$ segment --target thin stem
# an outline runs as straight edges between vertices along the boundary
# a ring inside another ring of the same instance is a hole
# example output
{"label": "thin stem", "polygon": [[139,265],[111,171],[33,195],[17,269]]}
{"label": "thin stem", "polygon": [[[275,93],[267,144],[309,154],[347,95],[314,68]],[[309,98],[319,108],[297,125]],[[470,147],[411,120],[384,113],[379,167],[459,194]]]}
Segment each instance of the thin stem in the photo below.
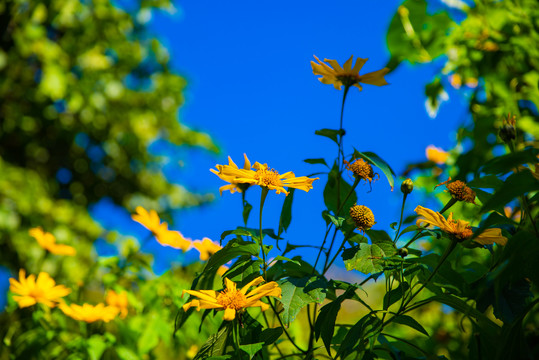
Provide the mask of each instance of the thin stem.
{"label": "thin stem", "polygon": [[271,308],[279,322],[279,323],[285,334],[289,340],[294,346],[295,347],[304,354],[308,353],[307,352],[299,347],[291,337],[283,323],[278,312],[276,311],[275,307],[272,302],[270,298],[268,298],[268,301]]}
{"label": "thin stem", "polygon": [[263,270],[264,280],[267,280],[267,269],[266,256],[264,247],[263,242],[263,233],[262,222],[263,208],[265,200],[269,190],[267,187],[262,187],[261,197],[260,204],[259,225],[259,240],[262,253],[263,265]]}
{"label": "thin stem", "polygon": [[337,188],[337,208],[341,207],[340,206],[340,177],[342,173],[342,165],[343,161],[341,159],[341,153],[344,158],[343,145],[343,119],[345,103],[346,98],[350,87],[349,85],[345,85],[342,102],[340,116],[339,135],[338,148],[337,165],[339,169],[336,190]]}
{"label": "thin stem", "polygon": [[400,217],[399,222],[398,228],[395,237],[394,244],[396,244],[400,236],[400,230],[402,225],[403,215],[405,204],[407,197],[408,193],[404,193],[403,198],[401,209]]}

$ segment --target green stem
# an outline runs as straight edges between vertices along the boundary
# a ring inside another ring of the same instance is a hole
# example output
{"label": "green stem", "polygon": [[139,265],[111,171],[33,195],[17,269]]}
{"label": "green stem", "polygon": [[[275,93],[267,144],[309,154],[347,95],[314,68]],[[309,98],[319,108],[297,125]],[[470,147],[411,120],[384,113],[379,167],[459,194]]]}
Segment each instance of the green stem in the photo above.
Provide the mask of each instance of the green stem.
{"label": "green stem", "polygon": [[260,206],[259,225],[259,236],[260,236],[259,240],[262,253],[263,265],[263,270],[264,280],[267,280],[267,269],[266,256],[264,247],[263,242],[263,233],[262,222],[263,208],[265,200],[269,190],[267,187],[262,187]]}
{"label": "green stem", "polygon": [[344,112],[345,102],[350,86],[351,85],[345,85],[342,102],[340,116],[339,135],[338,148],[337,165],[339,170],[338,174],[337,183],[336,190],[337,188],[337,208],[341,207],[340,206],[340,177],[342,173],[342,166],[343,162],[341,159],[341,154],[344,158],[343,145],[343,138],[344,134],[342,134],[343,128],[343,118]]}
{"label": "green stem", "polygon": [[394,243],[395,245],[400,236],[400,231],[402,223],[403,218],[403,214],[405,205],[405,202],[407,198],[408,193],[404,193],[403,198],[401,209],[400,217],[399,222],[398,228],[395,237]]}
{"label": "green stem", "polygon": [[291,337],[283,323],[278,312],[277,311],[270,298],[268,296],[268,302],[278,321],[285,334],[289,340],[294,346],[297,349],[304,354],[308,353],[307,352],[299,347]]}

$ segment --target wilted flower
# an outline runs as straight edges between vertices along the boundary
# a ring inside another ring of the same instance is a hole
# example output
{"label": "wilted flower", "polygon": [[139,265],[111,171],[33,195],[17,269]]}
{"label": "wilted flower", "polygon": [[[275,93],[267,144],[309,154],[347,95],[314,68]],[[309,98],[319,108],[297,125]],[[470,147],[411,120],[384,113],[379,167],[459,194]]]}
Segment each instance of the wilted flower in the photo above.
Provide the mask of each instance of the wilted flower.
{"label": "wilted flower", "polygon": [[154,209],[149,212],[141,206],[137,206],[136,213],[131,216],[133,220],[139,223],[151,231],[161,245],[171,247],[185,251],[187,251],[191,245],[191,241],[187,240],[180,232],[176,231],[168,230],[168,224],[165,222],[161,223],[158,214]]}
{"label": "wilted flower", "polygon": [[40,227],[36,227],[29,230],[29,234],[36,239],[40,246],[44,249],[48,250],[50,253],[58,255],[72,256],[76,255],[76,250],[72,246],[61,244],[56,244],[56,239],[53,234],[46,232]]}
{"label": "wilted flower", "polygon": [[75,304],[68,305],[63,303],[58,306],[66,315],[76,320],[80,321],[84,321],[89,323],[101,320],[105,322],[108,322],[112,320],[118,315],[119,311],[118,307],[110,306],[105,306],[102,302],[96,305],[92,305],[85,303],[82,306]]}
{"label": "wilted flower", "polygon": [[429,145],[426,149],[426,156],[428,160],[440,165],[445,164],[450,154],[439,148],[433,145]]}
{"label": "wilted flower", "polygon": [[120,318],[125,318],[128,313],[128,301],[126,292],[117,293],[113,290],[109,290],[107,293],[106,300],[107,305],[117,308],[120,314]]}
{"label": "wilted flower", "polygon": [[287,172],[281,175],[277,171],[268,168],[267,164],[261,164],[257,162],[253,165],[254,170],[238,169],[237,166],[229,165],[216,165],[218,172],[214,171],[220,178],[235,185],[242,184],[258,185],[272,190],[276,190],[277,194],[282,193],[289,194],[283,187],[295,188],[303,190],[307,192],[313,188],[312,182],[319,178],[298,177],[292,172]]}
{"label": "wilted flower", "polygon": [[[354,86],[362,90],[360,83],[382,86],[388,84],[384,78],[384,77],[389,71],[388,67],[380,70],[368,73],[363,75],[359,75],[359,72],[368,59],[357,58],[354,66],[352,69],[353,55],[344,63],[343,67],[340,66],[336,60],[324,59],[324,62],[320,61],[318,57],[314,56],[318,63],[311,61],[312,70],[315,75],[321,75],[319,81],[325,84],[333,84],[336,89],[340,90],[343,84],[346,87]],[[329,63],[331,67],[324,63],[325,62]]]}
{"label": "wilted flower", "polygon": [[446,181],[441,183],[435,186],[435,188],[442,185],[446,185],[447,190],[445,191],[449,192],[453,199],[460,201],[464,201],[470,203],[475,204],[475,199],[476,195],[474,191],[470,188],[462,181],[458,180],[451,182],[451,177]]}
{"label": "wilted flower", "polygon": [[62,285],[57,285],[47,272],[41,272],[36,279],[35,275],[31,274],[26,279],[26,274],[24,269],[20,269],[19,274],[19,282],[13,278],[9,278],[10,286],[9,290],[18,296],[13,296],[13,298],[18,304],[20,308],[28,307],[37,303],[41,303],[53,308],[58,302],[62,301],[62,297],[67,296],[71,291],[71,290]]}
{"label": "wilted flower", "polygon": [[355,222],[356,226],[359,230],[364,231],[369,230],[375,223],[374,216],[372,212],[368,207],[361,205],[355,205],[350,208],[350,215]]}
{"label": "wilted flower", "polygon": [[200,254],[200,260],[205,261],[209,259],[209,257],[218,251],[223,248],[216,242],[214,242],[210,239],[206,237],[201,240],[203,241],[197,240],[196,240],[192,242],[192,246],[198,250]]}
{"label": "wilted flower", "polygon": [[[210,168],[210,171],[217,175],[223,180],[231,183],[230,185],[226,185],[219,188],[220,194],[222,196],[223,191],[228,190],[232,193],[237,191],[241,193],[242,192],[246,191],[250,184],[242,183],[234,183],[231,181],[235,178],[232,176],[228,176],[220,174],[220,172]],[[244,152],[244,163],[243,170],[250,170],[252,165]],[[237,165],[233,162],[230,156],[228,156],[229,164],[228,166],[239,169]]]}
{"label": "wilted flower", "polygon": [[225,278],[225,289],[219,292],[211,290],[185,290],[182,292],[198,297],[182,306],[185,311],[192,307],[196,307],[197,310],[204,309],[209,309],[224,310],[224,319],[229,321],[235,319],[237,313],[241,313],[248,307],[260,307],[263,312],[268,309],[269,305],[259,300],[263,297],[268,296],[281,297],[281,289],[276,282],[272,281],[247,292],[250,287],[258,285],[264,281],[262,277],[258,277],[247,284],[237,291],[236,284],[227,278]]}
{"label": "wilted flower", "polygon": [[[418,205],[414,211],[418,214],[424,217],[417,220],[415,225],[420,226],[424,224],[432,225],[440,228],[444,232],[452,236],[460,242],[471,238],[473,234],[472,229],[468,222],[463,220],[454,220],[451,212],[446,221],[446,219],[442,214]],[[490,245],[494,243],[501,245],[505,245],[507,242],[507,238],[503,236],[499,228],[487,229],[472,240],[474,242],[481,245]]]}
{"label": "wilted flower", "polygon": [[378,180],[373,177],[377,175],[379,179],[379,175],[374,173],[371,165],[362,159],[357,159],[351,163],[347,162],[349,161],[344,160],[347,169],[353,172],[354,177],[362,179],[370,182]]}

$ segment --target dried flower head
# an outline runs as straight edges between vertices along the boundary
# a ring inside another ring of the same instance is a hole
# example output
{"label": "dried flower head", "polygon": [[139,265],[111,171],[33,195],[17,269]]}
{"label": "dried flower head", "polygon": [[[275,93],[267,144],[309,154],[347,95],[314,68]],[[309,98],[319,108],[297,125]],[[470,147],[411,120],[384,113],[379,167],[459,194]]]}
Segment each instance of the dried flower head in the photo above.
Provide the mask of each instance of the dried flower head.
{"label": "dried flower head", "polygon": [[475,199],[476,195],[474,191],[470,188],[463,181],[457,180],[452,182],[450,177],[448,180],[437,185],[434,187],[436,188],[441,185],[445,185],[447,189],[446,191],[449,192],[453,199],[460,201],[464,201],[470,203],[475,204]]}
{"label": "dried flower head", "polygon": [[[353,172],[354,177],[362,179],[369,182],[375,181],[379,179],[379,176],[377,173],[374,173],[372,166],[363,159],[357,159],[351,163],[345,160],[344,161],[347,169]],[[378,178],[374,180],[375,174]]]}
{"label": "dried flower head", "polygon": [[356,204],[350,208],[350,215],[359,230],[364,231],[368,230],[376,223],[372,211],[368,207],[361,205]]}

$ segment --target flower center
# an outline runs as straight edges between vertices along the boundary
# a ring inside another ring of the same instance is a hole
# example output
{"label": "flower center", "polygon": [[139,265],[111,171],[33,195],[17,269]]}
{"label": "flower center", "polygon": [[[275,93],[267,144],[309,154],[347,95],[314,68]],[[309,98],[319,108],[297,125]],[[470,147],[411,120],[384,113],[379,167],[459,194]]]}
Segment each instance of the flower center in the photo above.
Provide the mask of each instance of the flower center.
{"label": "flower center", "polygon": [[36,287],[32,289],[29,292],[28,296],[35,298],[35,299],[44,297],[45,293],[43,289]]}
{"label": "flower center", "polygon": [[475,203],[474,202],[476,195],[474,191],[468,187],[465,183],[459,180],[453,182],[446,185],[447,188],[452,197],[459,201],[463,201],[471,203]]}
{"label": "flower center", "polygon": [[348,74],[344,73],[346,74],[341,74],[335,77],[340,81],[346,86],[351,86],[357,83],[359,83],[360,77],[358,74],[352,73]]}
{"label": "flower center", "polygon": [[221,305],[225,308],[229,308],[237,310],[244,308],[246,304],[246,296],[239,291],[235,290],[229,290],[225,289],[218,295],[217,299],[217,303]]}
{"label": "flower center", "polygon": [[357,160],[350,164],[345,159],[346,166],[349,170],[353,172],[354,176],[370,182],[373,180],[374,174],[373,170],[371,165],[366,162],[362,159],[357,159]]}
{"label": "flower center", "polygon": [[374,216],[372,212],[368,207],[361,205],[355,205],[350,208],[350,215],[355,222],[357,228],[363,231],[370,229],[375,223]]}
{"label": "flower center", "polygon": [[270,185],[277,186],[281,186],[281,181],[279,178],[279,173],[276,171],[272,169],[271,170],[265,169],[262,168],[257,170],[255,175],[254,176],[255,180],[257,181],[257,185],[262,186],[268,187]]}

